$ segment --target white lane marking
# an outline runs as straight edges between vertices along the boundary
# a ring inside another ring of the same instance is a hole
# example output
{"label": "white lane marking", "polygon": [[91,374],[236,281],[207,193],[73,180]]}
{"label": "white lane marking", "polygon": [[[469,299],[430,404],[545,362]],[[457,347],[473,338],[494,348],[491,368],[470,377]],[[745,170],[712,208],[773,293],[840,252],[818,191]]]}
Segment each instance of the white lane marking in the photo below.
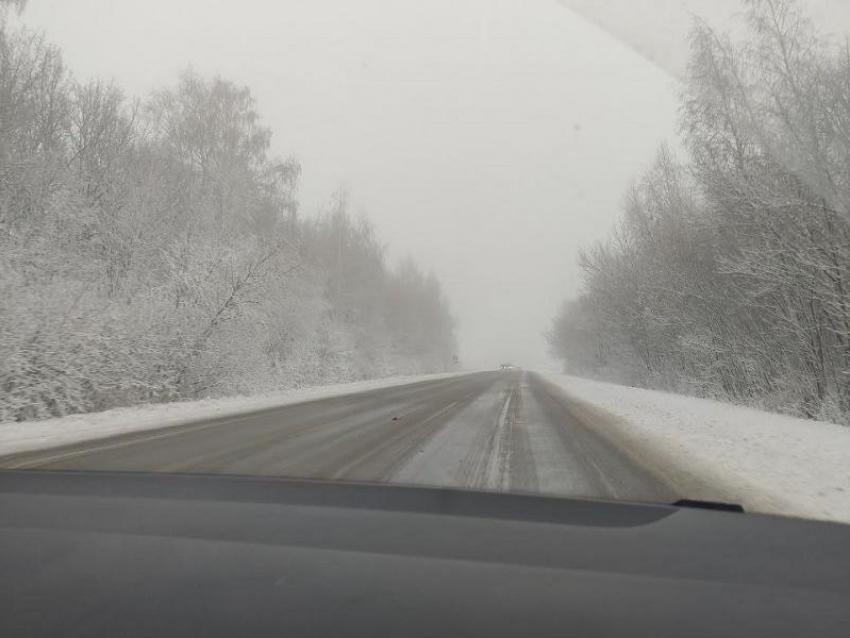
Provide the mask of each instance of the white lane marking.
{"label": "white lane marking", "polygon": [[494,433],[485,472],[486,482],[488,487],[500,490],[509,490],[511,455],[511,443],[508,428],[508,412],[512,401],[513,391],[509,390],[506,394],[506,398],[496,425],[496,429]]}

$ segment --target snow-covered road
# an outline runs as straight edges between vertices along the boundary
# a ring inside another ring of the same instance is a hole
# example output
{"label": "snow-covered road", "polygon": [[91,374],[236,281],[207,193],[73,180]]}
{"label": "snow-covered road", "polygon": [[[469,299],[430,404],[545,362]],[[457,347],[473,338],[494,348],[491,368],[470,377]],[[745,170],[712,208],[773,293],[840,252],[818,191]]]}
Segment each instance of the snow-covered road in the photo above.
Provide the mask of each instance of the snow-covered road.
{"label": "snow-covered road", "polygon": [[471,374],[389,379],[257,397],[137,408],[30,423],[0,425],[0,467],[206,472],[380,481],[633,500],[671,502],[680,497],[741,503],[749,511],[850,522],[850,429],[833,424],[803,420],[716,402],[556,375],[539,375],[528,372],[487,372]]}
{"label": "snow-covered road", "polygon": [[540,382],[538,376],[525,372],[500,373],[492,383],[449,421],[414,455],[395,474],[392,479],[406,483],[468,487],[494,490],[549,493],[565,495],[651,501],[673,501],[677,495],[655,478],[652,471],[635,463],[615,443],[598,436],[592,425],[584,422],[568,409],[557,389]]}
{"label": "snow-covered road", "polygon": [[227,416],[208,418],[179,426],[142,431],[50,449],[20,453],[0,459],[0,466],[26,468],[204,472],[383,481],[648,501],[672,501],[677,496],[651,473],[633,462],[622,450],[597,434],[567,409],[558,391],[526,372],[484,372],[465,376],[434,379]]}

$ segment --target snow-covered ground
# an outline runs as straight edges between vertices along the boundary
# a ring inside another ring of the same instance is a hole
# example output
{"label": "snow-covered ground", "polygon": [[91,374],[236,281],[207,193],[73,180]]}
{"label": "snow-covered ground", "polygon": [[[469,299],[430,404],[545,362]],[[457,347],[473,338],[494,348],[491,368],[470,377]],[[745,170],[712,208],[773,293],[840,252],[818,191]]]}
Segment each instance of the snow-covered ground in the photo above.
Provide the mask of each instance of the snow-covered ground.
{"label": "snow-covered ground", "polygon": [[[652,471],[678,493],[688,497],[739,502],[750,511],[850,522],[850,428],[824,422],[808,421],[719,402],[598,382],[549,372],[540,376],[564,391],[563,400],[582,424],[608,439],[635,462]],[[166,427],[199,420],[231,416],[285,405],[454,376],[448,374],[397,377],[243,397],[139,406],[33,422],[0,424],[0,455],[35,450],[136,431]],[[461,471],[468,462],[460,452],[481,446],[473,441],[475,431],[490,432],[485,428],[470,427],[479,422],[466,413],[460,426],[448,430],[432,442],[442,451],[434,457],[440,468],[457,466]],[[529,452],[544,460],[553,454],[549,444],[535,452],[534,444],[540,437],[531,436]],[[529,428],[541,419],[534,416],[531,403],[525,402]],[[546,492],[546,473],[538,472],[538,488]],[[459,445],[457,437],[449,437],[451,445],[442,439],[454,432],[470,445]],[[425,455],[407,469],[412,472],[424,463]],[[455,455],[464,462],[449,463]],[[569,467],[549,469],[567,472]]]}
{"label": "snow-covered ground", "polygon": [[750,511],[850,522],[850,428],[826,422],[804,420],[714,401],[599,382],[565,375],[545,374],[544,378],[563,389],[579,411],[584,410],[595,427],[613,441],[618,441],[636,461],[662,470],[665,479],[684,494],[698,498],[719,499],[740,503]]}
{"label": "snow-covered ground", "polygon": [[150,404],[114,409],[97,413],[81,414],[38,421],[0,423],[0,455],[47,448],[136,431],[167,427],[200,420],[242,414],[246,412],[413,383],[450,377],[465,373],[445,373],[425,375],[400,376],[333,385],[321,386],[256,395],[159,404]]}

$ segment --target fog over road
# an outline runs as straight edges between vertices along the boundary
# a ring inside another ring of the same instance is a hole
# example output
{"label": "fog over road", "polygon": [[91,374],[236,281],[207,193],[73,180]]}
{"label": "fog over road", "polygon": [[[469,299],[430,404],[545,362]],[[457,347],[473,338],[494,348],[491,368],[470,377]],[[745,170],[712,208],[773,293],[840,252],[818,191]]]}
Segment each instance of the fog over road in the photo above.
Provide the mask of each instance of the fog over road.
{"label": "fog over road", "polygon": [[477,373],[302,403],[247,414],[9,456],[0,459],[0,467],[56,469],[224,473],[407,483],[649,501],[673,501],[676,496],[663,483],[633,461],[615,444],[596,432],[585,411],[577,410],[568,398],[528,371]]}

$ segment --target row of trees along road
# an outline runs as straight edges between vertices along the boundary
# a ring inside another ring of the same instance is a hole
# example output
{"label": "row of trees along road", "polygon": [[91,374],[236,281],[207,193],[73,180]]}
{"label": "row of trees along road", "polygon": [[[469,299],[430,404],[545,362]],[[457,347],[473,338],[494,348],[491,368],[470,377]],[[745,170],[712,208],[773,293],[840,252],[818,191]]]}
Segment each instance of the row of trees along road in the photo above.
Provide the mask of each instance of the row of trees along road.
{"label": "row of trees along road", "polygon": [[688,161],[682,162],[665,148],[628,194],[622,219],[607,239],[588,248],[579,256],[584,275],[583,293],[564,304],[548,335],[552,353],[563,360],[567,370],[624,383],[731,400],[805,416],[850,423],[850,43],[820,37],[797,3],[790,0],[749,0],[744,3],[747,36],[736,40],[697,21],[691,35],[692,52],[682,99],[681,131]]}
{"label": "row of trees along road", "polygon": [[389,269],[382,246],[368,222],[350,216],[344,192],[336,193],[326,212],[316,218],[299,217],[295,195],[300,168],[297,162],[270,156],[271,131],[261,123],[250,90],[219,78],[208,79],[186,72],[175,86],[157,91],[146,100],[129,100],[116,85],[99,81],[77,83],[66,68],[60,52],[39,34],[13,23],[12,13],[24,3],[0,1],[0,420],[25,420],[143,402],[260,391],[392,374],[446,370],[455,351],[453,321],[438,282],[409,262]]}

